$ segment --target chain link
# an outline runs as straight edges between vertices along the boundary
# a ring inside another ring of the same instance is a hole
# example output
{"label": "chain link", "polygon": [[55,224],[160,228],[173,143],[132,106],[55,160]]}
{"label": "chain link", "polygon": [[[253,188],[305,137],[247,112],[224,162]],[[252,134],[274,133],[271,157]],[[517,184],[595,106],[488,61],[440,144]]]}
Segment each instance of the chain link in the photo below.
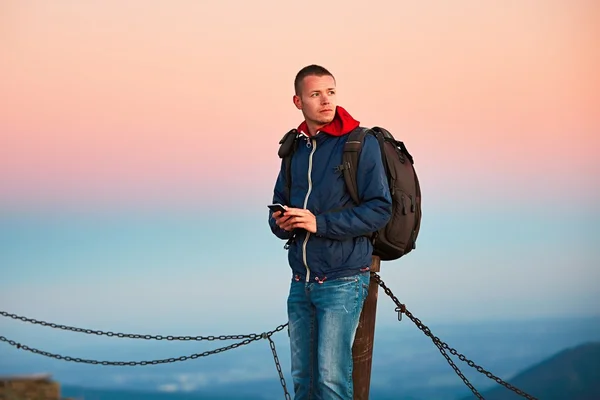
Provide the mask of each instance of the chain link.
{"label": "chain link", "polygon": [[280,331],[286,327],[287,323],[279,326],[274,330],[260,334],[254,334],[251,338],[247,338],[242,341],[223,347],[212,350],[181,357],[155,360],[145,361],[100,361],[73,357],[56,354],[30,347],[9,339],[0,335],[0,341],[5,342],[14,347],[40,355],[61,360],[88,364],[118,366],[133,366],[142,365],[140,366],[163,364],[184,361],[212,355],[236,348],[264,338],[270,338],[275,333]]}
{"label": "chain link", "polygon": [[256,339],[261,334],[233,335],[207,336],[193,336],[149,335],[125,333],[116,333],[108,331],[97,330],[73,327],[54,323],[50,323],[9,313],[4,311],[0,311],[0,316],[6,317],[21,321],[52,328],[94,335],[111,337],[135,339],[154,340],[181,341],[203,341],[226,340]]}
{"label": "chain link", "polygon": [[207,356],[246,345],[261,338],[260,336],[250,339],[246,339],[228,346],[219,348],[213,350],[181,357],[146,361],[102,361],[59,355],[30,347],[9,339],[3,336],[0,336],[0,341],[8,343],[14,347],[40,355],[61,360],[87,364],[109,366],[141,366],[163,364],[189,360]]}
{"label": "chain link", "polygon": [[284,376],[282,370],[277,354],[275,346],[275,344],[271,338],[272,337],[268,336],[269,343],[272,351],[274,360],[276,367],[284,393],[285,398],[291,400],[291,397],[287,389]]}
{"label": "chain link", "polygon": [[441,340],[436,336],[432,334],[431,330],[410,312],[398,299],[385,284],[377,273],[371,274],[378,284],[393,301],[398,307],[394,310],[398,312],[398,319],[401,320],[402,313],[406,314],[424,334],[430,338],[453,369],[478,399],[484,399],[481,395],[468,380],[451,359],[446,352],[446,350],[457,357],[462,361],[467,363],[470,367],[474,367],[477,371],[484,374],[491,379],[520,395],[530,400],[537,400],[536,398],[515,387],[499,378],[467,358],[456,350]]}
{"label": "chain link", "polygon": [[287,389],[285,380],[276,350],[275,345],[271,337],[274,333],[282,330],[289,325],[288,323],[280,325],[275,329],[263,335],[263,337],[266,337],[269,341],[277,371],[279,375],[281,385],[283,389],[285,398],[291,400],[290,394]]}

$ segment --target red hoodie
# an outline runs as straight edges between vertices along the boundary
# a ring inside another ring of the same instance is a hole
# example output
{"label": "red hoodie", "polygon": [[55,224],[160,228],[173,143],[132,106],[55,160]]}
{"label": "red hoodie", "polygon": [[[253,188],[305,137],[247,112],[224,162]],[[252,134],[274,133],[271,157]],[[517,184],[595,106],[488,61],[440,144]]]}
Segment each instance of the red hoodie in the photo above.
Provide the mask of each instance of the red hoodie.
{"label": "red hoodie", "polygon": [[[345,109],[340,106],[337,106],[335,115],[333,120],[328,124],[320,129],[319,131],[329,134],[333,136],[341,136],[346,134],[358,127],[360,122],[354,119]],[[298,131],[306,135],[310,137],[306,121],[304,121],[298,126]]]}

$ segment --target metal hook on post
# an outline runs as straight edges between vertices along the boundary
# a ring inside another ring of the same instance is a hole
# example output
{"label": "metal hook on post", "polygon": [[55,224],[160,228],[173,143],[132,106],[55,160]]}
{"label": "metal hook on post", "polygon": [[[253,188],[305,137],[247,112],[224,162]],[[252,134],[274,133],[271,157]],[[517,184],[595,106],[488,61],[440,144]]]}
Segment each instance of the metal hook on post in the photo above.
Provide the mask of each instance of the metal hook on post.
{"label": "metal hook on post", "polygon": [[396,307],[395,310],[398,314],[398,321],[401,321],[402,319],[402,315],[406,310],[406,308],[404,304],[403,303],[400,307]]}

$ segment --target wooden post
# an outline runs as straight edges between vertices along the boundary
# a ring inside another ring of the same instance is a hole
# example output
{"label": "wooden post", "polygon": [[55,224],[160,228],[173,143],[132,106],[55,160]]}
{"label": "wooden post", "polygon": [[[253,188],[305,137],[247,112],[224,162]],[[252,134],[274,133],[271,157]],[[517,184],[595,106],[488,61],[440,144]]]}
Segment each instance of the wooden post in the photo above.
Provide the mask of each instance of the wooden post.
{"label": "wooden post", "polygon": [[353,372],[354,394],[354,400],[369,400],[373,347],[378,293],[378,284],[373,278],[373,272],[380,272],[380,261],[379,257],[374,256],[372,261],[371,270],[371,278],[369,288],[369,292],[364,304],[361,314],[353,346]]}

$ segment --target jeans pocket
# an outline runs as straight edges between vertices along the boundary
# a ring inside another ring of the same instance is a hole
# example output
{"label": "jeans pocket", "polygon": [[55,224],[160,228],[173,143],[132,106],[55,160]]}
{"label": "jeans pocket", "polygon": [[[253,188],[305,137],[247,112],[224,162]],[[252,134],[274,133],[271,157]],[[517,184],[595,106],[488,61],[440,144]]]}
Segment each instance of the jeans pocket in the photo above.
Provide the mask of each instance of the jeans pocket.
{"label": "jeans pocket", "polygon": [[369,284],[362,283],[361,285],[362,291],[363,299],[366,299],[368,295],[369,291]]}

